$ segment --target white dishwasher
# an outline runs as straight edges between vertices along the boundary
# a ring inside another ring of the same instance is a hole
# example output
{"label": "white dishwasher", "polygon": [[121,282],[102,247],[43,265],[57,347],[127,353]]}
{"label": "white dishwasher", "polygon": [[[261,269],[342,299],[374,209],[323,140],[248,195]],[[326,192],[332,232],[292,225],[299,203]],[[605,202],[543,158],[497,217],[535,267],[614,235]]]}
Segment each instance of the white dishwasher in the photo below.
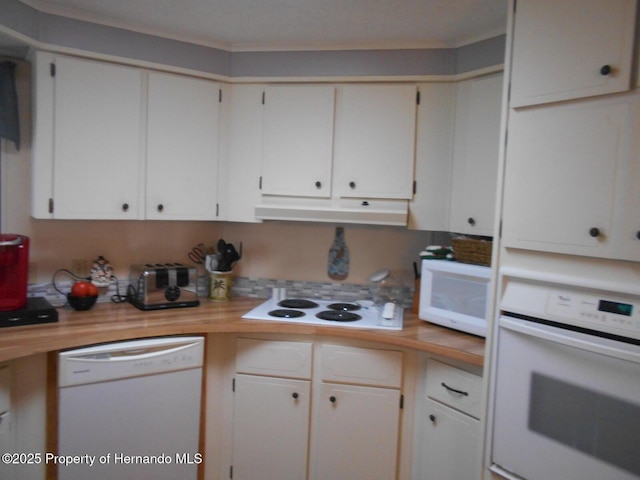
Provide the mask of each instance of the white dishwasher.
{"label": "white dishwasher", "polygon": [[198,464],[202,462],[202,454],[198,451],[204,343],[204,337],[164,337],[98,345],[59,353],[58,371],[58,455],[48,454],[47,463],[56,463],[59,480],[135,480],[150,478],[157,480],[196,480]]}

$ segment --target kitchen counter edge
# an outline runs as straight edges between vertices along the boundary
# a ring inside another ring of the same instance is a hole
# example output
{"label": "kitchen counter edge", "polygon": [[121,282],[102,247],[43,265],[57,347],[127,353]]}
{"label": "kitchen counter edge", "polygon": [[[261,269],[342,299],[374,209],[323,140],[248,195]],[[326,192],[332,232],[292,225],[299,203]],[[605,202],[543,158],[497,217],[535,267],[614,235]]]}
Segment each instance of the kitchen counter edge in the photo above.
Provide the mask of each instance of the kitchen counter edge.
{"label": "kitchen counter edge", "polygon": [[58,309],[59,322],[36,325],[0,328],[0,362],[36,354],[79,347],[92,344],[148,337],[188,334],[233,333],[266,333],[306,335],[321,335],[378,342],[382,344],[421,351],[479,366],[483,366],[485,339],[432,324],[419,319],[417,315],[405,309],[404,326],[401,331],[320,326],[271,321],[264,321],[241,319],[242,315],[261,303],[264,299],[233,297],[230,302],[216,303],[201,299],[201,305],[196,307],[141,311],[129,304],[99,303],[90,311],[73,311],[66,307]]}

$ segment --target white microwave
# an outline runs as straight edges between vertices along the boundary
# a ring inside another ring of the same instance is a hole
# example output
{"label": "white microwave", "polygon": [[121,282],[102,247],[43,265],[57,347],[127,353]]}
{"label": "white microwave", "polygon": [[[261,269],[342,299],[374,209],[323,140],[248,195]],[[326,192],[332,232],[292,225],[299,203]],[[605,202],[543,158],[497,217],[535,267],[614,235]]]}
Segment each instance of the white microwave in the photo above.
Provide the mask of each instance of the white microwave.
{"label": "white microwave", "polygon": [[459,263],[446,260],[422,260],[420,300],[419,307],[419,318],[426,321],[479,336],[486,337],[488,312],[488,300],[491,289],[491,267]]}

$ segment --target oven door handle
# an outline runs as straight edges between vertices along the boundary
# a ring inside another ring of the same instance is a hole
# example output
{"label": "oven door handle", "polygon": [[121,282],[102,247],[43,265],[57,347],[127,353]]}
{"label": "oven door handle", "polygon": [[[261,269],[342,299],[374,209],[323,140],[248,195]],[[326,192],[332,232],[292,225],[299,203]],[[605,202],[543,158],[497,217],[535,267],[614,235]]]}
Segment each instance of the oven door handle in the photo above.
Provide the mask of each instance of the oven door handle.
{"label": "oven door handle", "polygon": [[640,363],[640,352],[637,347],[629,344],[596,336],[532,322],[521,319],[516,319],[500,316],[500,327],[527,335],[595,353],[600,354],[619,359],[626,360],[636,363]]}
{"label": "oven door handle", "polygon": [[500,465],[492,464],[489,468],[490,471],[497,474],[502,478],[506,480],[526,480],[522,477],[518,476],[508,471],[503,469]]}

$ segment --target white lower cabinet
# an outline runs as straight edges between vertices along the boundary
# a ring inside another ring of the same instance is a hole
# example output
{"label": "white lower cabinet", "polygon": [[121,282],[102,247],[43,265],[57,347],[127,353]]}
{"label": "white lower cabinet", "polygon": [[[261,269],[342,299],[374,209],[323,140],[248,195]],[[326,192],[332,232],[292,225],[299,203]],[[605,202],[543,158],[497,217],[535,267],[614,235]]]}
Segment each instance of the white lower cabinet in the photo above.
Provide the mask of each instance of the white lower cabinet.
{"label": "white lower cabinet", "polygon": [[400,391],[395,389],[322,383],[320,387],[319,401],[315,408],[318,419],[313,437],[311,479],[339,479],[387,480],[396,478],[397,450],[398,444]]}
{"label": "white lower cabinet", "polygon": [[426,403],[427,415],[421,419],[421,426],[425,433],[424,440],[421,446],[420,455],[421,474],[418,478],[426,480],[430,479],[439,480],[471,480],[479,478],[480,467],[476,460],[478,456],[478,450],[481,446],[480,425],[479,420],[427,398]]}
{"label": "white lower cabinet", "polygon": [[402,352],[389,350],[322,344],[316,349],[316,377],[320,380],[314,398],[309,478],[313,480],[340,479],[387,480],[396,478],[400,419],[402,372]]}
{"label": "white lower cabinet", "polygon": [[422,480],[476,480],[481,478],[481,455],[482,439],[480,427],[482,379],[480,375],[429,358],[427,362],[425,387],[420,397],[420,408],[418,420],[418,435],[415,449],[416,463],[416,474],[414,478]]}
{"label": "white lower cabinet", "polygon": [[239,338],[236,343],[233,409],[233,433],[230,476],[234,479],[250,480],[341,479],[391,480],[396,478],[400,425],[402,371],[403,353],[399,351],[325,344],[320,341],[311,342],[285,341]]}
{"label": "white lower cabinet", "polygon": [[235,374],[234,379],[232,461],[230,478],[245,480],[258,479],[263,480],[306,479],[307,463],[311,379],[312,344],[308,342],[292,342],[237,338],[236,343]]}
{"label": "white lower cabinet", "polygon": [[306,478],[307,462],[307,444],[309,428],[310,393],[310,381],[283,379],[251,375],[237,374],[235,381],[234,427],[233,446],[233,479],[293,480]]}

